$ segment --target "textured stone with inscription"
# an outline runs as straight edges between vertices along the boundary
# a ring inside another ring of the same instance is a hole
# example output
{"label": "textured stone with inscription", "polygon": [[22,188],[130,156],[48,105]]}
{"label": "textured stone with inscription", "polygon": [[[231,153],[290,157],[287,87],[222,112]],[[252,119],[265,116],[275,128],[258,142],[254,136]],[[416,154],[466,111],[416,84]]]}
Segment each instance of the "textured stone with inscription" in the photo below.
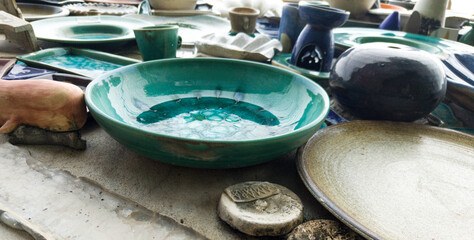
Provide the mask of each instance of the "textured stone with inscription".
{"label": "textured stone with inscription", "polygon": [[268,197],[274,195],[279,194],[280,192],[279,188],[275,185],[271,183],[267,182],[247,182],[233,185],[225,189],[225,193],[235,202],[248,202]]}
{"label": "textured stone with inscription", "polygon": [[256,236],[280,236],[288,233],[303,221],[303,206],[299,197],[290,190],[282,186],[267,182],[246,182],[227,187],[221,196],[218,207],[218,214],[220,218],[234,228],[249,235]]}

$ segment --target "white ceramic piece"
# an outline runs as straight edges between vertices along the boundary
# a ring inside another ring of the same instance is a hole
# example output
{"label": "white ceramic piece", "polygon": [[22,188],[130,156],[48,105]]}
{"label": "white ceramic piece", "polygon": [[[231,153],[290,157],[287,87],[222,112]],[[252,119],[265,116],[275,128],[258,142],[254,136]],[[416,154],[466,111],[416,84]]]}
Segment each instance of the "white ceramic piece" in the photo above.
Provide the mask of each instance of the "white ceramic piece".
{"label": "white ceramic piece", "polygon": [[422,16],[427,18],[436,20],[440,22],[442,28],[444,26],[445,18],[445,14],[448,3],[448,0],[418,0],[414,6],[414,10],[419,12]]}
{"label": "white ceramic piece", "polygon": [[120,4],[100,3],[76,3],[74,4],[69,4],[64,7],[70,10],[71,15],[91,15],[92,12],[97,13],[101,15],[116,15],[135,14],[138,10],[136,6]]}
{"label": "white ceramic piece", "polygon": [[208,35],[203,36],[196,44],[198,51],[202,53],[218,57],[222,57],[258,61],[266,61],[270,59],[274,56],[275,49],[282,51],[282,45],[277,39],[271,39],[265,35],[256,35],[254,38],[244,33],[239,33],[234,36],[232,36],[221,34],[215,34],[213,33]]}

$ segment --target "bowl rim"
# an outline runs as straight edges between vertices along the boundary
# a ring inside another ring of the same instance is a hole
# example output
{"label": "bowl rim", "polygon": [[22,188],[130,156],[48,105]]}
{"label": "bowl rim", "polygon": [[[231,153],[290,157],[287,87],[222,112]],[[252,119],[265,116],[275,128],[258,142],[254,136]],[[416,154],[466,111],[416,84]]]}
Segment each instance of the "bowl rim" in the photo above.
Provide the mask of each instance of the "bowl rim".
{"label": "bowl rim", "polygon": [[[324,88],[312,80],[304,76],[291,71],[267,64],[244,60],[236,59],[217,58],[207,57],[200,58],[176,58],[155,60],[128,65],[124,67],[110,71],[94,79],[87,87],[84,96],[86,104],[92,115],[97,114],[106,119],[122,127],[136,131],[140,133],[153,136],[153,137],[166,138],[183,141],[201,143],[251,143],[276,140],[299,134],[322,123],[326,119],[330,106],[330,100],[328,95]],[[295,76],[303,83],[313,85],[316,89],[320,90],[319,93],[323,99],[323,109],[317,118],[301,128],[282,134],[278,135],[252,139],[240,140],[236,140],[228,139],[224,140],[220,139],[203,139],[189,138],[170,135],[149,131],[147,131],[135,126],[127,124],[112,117],[100,110],[94,103],[91,96],[91,89],[96,85],[104,80],[104,78],[117,72],[125,71],[134,68],[138,65],[156,64],[162,62],[176,62],[189,61],[193,61],[202,62],[211,61],[228,62],[234,64],[252,65],[256,64],[261,67],[278,71]]]}

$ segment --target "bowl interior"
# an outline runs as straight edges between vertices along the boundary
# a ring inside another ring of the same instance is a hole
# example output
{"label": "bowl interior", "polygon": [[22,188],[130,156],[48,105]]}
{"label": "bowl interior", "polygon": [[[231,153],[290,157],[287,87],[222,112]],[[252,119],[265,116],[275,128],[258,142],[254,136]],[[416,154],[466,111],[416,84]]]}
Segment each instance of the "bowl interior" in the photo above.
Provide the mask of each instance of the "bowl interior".
{"label": "bowl interior", "polygon": [[61,29],[58,33],[58,35],[64,38],[73,39],[110,39],[119,38],[128,35],[130,31],[126,28],[121,26],[116,25],[102,24],[83,24],[85,25],[80,25],[69,27],[71,26],[67,26]]}
{"label": "bowl interior", "polygon": [[268,65],[245,61],[224,59],[171,59],[146,62],[125,67],[100,77],[90,84],[86,93],[86,100],[93,113],[97,112],[113,122],[133,128],[139,131],[158,135],[179,138],[215,141],[248,141],[274,137],[311,127],[324,120],[329,106],[327,95],[321,87],[305,77]]}

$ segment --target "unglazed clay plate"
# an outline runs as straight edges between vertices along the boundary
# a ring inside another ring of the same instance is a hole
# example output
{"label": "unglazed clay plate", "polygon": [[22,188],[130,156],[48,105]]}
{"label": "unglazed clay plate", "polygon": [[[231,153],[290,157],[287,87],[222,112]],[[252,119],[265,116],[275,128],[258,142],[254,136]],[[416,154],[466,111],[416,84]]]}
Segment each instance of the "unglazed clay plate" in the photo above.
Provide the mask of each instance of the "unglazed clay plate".
{"label": "unglazed clay plate", "polygon": [[147,26],[152,26],[153,24],[142,20],[136,19],[126,18],[115,16],[78,16],[76,17],[71,16],[59,18],[46,19],[33,22],[32,24],[36,37],[41,40],[56,42],[60,43],[93,45],[98,44],[109,44],[125,43],[134,39],[133,29],[139,28]]}
{"label": "unglazed clay plate", "polygon": [[28,21],[32,21],[44,19],[48,18],[61,17],[67,16],[70,13],[68,9],[61,7],[42,4],[22,3],[17,3],[18,6],[22,12],[24,19]]}
{"label": "unglazed clay plate", "polygon": [[406,123],[367,121],[356,121],[336,125],[320,130],[310,139],[303,150],[299,152],[298,167],[301,178],[318,201],[342,221],[369,239],[434,239],[438,240],[449,239],[472,239],[474,232],[474,136],[447,129]]}

